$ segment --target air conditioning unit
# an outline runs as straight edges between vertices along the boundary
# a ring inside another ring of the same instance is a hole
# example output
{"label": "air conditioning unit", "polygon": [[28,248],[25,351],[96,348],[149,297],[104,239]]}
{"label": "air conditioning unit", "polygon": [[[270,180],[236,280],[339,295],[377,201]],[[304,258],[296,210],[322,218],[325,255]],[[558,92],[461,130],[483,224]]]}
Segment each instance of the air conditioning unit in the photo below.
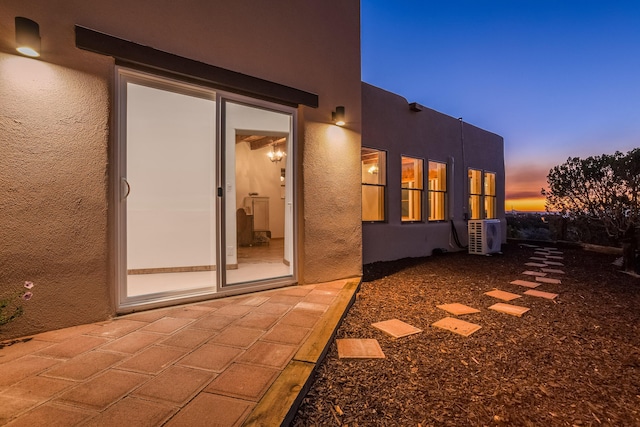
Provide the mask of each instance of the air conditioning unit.
{"label": "air conditioning unit", "polygon": [[501,248],[502,238],[500,230],[500,220],[494,219],[490,219],[488,220],[472,220],[468,221],[468,252],[471,254],[479,254],[484,255],[501,252]]}

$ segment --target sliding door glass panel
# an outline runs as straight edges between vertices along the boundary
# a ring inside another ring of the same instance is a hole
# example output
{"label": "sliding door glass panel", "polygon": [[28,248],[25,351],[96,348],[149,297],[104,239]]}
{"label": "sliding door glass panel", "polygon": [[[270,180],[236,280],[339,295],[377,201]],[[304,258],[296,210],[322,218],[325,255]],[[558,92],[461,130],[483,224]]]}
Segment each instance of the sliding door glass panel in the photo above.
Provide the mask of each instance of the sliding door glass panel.
{"label": "sliding door glass panel", "polygon": [[148,294],[156,298],[166,295],[189,295],[216,291],[216,235],[215,200],[216,195],[215,126],[216,103],[212,92],[181,89],[172,85],[129,81],[126,85],[126,180],[128,195],[126,199],[126,229],[127,297],[140,299]]}
{"label": "sliding door glass panel", "polygon": [[292,142],[292,118],[291,114],[225,101],[223,114],[224,122],[225,179],[224,192],[225,214],[225,267],[226,285],[289,277],[293,276],[293,235]]}

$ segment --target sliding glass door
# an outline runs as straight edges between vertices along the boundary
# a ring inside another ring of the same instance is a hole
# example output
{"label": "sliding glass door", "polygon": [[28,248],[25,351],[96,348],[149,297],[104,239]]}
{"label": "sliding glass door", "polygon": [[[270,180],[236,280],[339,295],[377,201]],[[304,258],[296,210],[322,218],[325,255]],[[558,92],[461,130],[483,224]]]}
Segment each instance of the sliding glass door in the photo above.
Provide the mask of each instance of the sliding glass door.
{"label": "sliding glass door", "polygon": [[131,71],[118,69],[118,153],[116,161],[117,253],[118,300],[120,309],[151,304],[159,305],[224,292],[229,284],[235,291],[269,282],[291,283],[293,279],[293,246],[292,135],[292,111],[279,111],[257,101],[252,103],[232,101],[213,90]]}

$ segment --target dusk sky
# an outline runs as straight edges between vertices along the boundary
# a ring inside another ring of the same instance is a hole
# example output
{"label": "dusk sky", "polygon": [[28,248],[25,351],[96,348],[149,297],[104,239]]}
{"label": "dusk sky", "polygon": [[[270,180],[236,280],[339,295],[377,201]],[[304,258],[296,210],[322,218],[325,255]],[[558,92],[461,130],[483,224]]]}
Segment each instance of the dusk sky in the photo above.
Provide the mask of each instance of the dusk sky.
{"label": "dusk sky", "polygon": [[362,80],[398,94],[408,99],[503,136],[505,141],[506,186],[506,210],[544,210],[544,198],[539,194],[549,170],[572,156],[585,157],[640,147],[640,1],[595,0],[397,0],[362,0]]}

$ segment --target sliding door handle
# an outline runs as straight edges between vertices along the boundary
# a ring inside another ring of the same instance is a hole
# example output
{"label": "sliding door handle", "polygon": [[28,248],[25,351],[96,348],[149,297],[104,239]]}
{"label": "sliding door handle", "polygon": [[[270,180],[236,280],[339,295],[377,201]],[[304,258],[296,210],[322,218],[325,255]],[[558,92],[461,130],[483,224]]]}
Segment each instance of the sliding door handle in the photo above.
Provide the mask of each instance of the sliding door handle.
{"label": "sliding door handle", "polygon": [[123,183],[123,187],[124,189],[126,185],[126,192],[122,198],[122,200],[126,200],[128,196],[130,193],[131,188],[130,185],[126,179],[127,178],[122,177],[121,180],[122,185]]}

